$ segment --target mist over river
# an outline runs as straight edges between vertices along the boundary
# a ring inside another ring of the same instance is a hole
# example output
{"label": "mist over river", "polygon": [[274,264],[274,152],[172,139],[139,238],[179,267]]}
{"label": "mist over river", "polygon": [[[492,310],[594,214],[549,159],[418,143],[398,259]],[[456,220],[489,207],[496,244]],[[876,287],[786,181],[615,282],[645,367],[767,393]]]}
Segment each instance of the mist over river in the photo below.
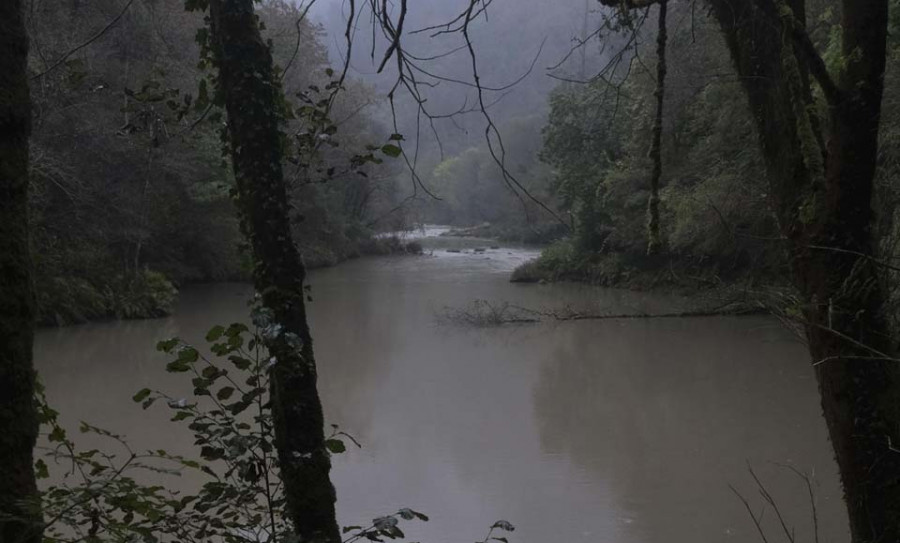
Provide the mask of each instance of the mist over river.
{"label": "mist over river", "polygon": [[[812,516],[805,483],[783,465],[813,474],[820,542],[846,541],[846,520],[812,370],[804,347],[775,320],[761,316],[547,323],[474,329],[439,323],[435,316],[446,306],[459,307],[477,298],[538,308],[587,303],[614,313],[662,311],[684,301],[663,296],[566,284],[509,284],[509,271],[538,252],[514,247],[489,248],[496,242],[435,236],[431,230],[423,256],[364,258],[310,273],[313,300],[309,308],[326,419],[354,436],[364,447],[335,456],[332,477],[337,490],[339,519],[345,525],[367,524],[371,519],[407,506],[430,515],[432,521],[403,523],[409,541],[463,543],[480,539],[495,520],[505,519],[517,526],[509,541],[523,543],[584,542],[635,543],[759,542],[759,536],[741,501],[728,487],[732,484],[759,511],[763,503],[746,466],[752,464],[800,541],[814,541]],[[184,377],[164,373],[165,357],[154,350],[156,341],[176,335],[199,344],[211,325],[247,320],[250,285],[217,284],[184,288],[174,317],[153,320],[112,322],[41,330],[36,341],[36,364],[46,384],[49,400],[73,429],[79,419],[127,435],[136,448],[160,448],[192,456],[192,437],[185,427],[169,421],[164,405],[143,412],[130,398],[143,386],[189,394]],[[763,523],[772,538],[779,536],[774,511],[767,509]],[[201,479],[164,483],[188,489]]]}

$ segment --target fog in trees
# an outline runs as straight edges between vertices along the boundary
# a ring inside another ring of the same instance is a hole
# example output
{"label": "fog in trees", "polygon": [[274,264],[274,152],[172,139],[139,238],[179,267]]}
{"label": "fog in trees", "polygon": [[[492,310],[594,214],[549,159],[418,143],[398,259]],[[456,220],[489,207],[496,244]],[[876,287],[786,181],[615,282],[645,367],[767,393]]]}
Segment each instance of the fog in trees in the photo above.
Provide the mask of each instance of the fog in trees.
{"label": "fog in trees", "polygon": [[112,542],[603,541],[844,541],[870,543],[900,539],[900,382],[898,346],[896,189],[900,2],[893,0],[16,0],[0,9],[0,453],[0,542]]}

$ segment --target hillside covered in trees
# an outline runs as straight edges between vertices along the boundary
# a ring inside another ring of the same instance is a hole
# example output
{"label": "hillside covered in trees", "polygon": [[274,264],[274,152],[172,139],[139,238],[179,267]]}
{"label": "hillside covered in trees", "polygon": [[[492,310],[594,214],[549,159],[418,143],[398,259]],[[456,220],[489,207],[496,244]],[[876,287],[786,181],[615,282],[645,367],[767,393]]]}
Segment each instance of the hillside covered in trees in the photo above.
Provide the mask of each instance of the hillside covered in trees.
{"label": "hillside covered in trees", "polygon": [[[780,285],[788,266],[776,219],[769,206],[771,196],[755,125],[718,25],[695,6],[676,2],[669,7],[666,75],[661,145],[662,178],[659,199],[659,222],[664,258],[647,258],[647,210],[653,164],[649,154],[656,107],[656,14],[636,13],[624,22],[608,19],[589,40],[573,42],[574,55],[585,55],[600,68],[587,74],[570,63],[544,74],[556,83],[543,110],[526,116],[503,117],[500,126],[506,149],[506,166],[530,192],[556,212],[554,216],[510,190],[487,146],[482,141],[442,161],[428,171],[430,185],[445,200],[425,203],[427,221],[470,226],[491,223],[473,231],[520,240],[556,241],[537,262],[523,267],[514,277],[518,280],[572,280],[641,289],[665,284],[700,289],[737,283],[759,286]],[[900,75],[899,8],[892,4],[877,180],[877,226],[884,252],[895,255],[898,238],[895,225],[897,160],[898,90],[894,83]],[[830,71],[838,71],[840,62],[840,13],[828,2],[816,2],[809,6],[810,33]],[[816,95],[815,108],[827,108],[821,95]]]}
{"label": "hillside covered in trees", "polygon": [[[30,58],[34,118],[32,144],[32,226],[39,314],[42,323],[63,324],[108,317],[154,317],[170,312],[178,286],[193,282],[247,279],[251,267],[239,249],[240,237],[230,195],[234,182],[221,150],[220,134],[224,119],[215,99],[208,62],[200,61],[197,31],[203,18],[185,11],[178,2],[55,2],[32,1],[26,18],[32,43]],[[368,177],[346,171],[349,158],[390,132],[368,116],[378,97],[362,83],[350,82],[331,111],[341,144],[330,149],[319,169],[339,169],[326,184],[295,169],[291,177],[295,221],[315,226],[297,230],[307,261],[313,266],[331,264],[372,248],[370,224],[394,206],[394,165],[387,164]],[[300,16],[300,7],[286,2],[267,2],[258,12],[278,66],[282,69],[281,84],[290,103],[324,98],[331,63],[326,54],[322,30]],[[285,128],[293,140],[302,127],[296,121]]]}

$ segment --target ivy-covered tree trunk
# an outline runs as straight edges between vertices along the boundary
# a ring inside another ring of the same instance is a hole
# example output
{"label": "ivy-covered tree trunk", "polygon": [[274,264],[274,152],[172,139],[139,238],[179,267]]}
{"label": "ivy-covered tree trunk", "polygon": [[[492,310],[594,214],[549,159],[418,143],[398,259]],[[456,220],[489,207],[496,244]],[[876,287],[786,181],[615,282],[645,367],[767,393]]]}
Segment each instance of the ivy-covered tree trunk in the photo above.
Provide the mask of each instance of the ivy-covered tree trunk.
{"label": "ivy-covered tree trunk", "polygon": [[[900,401],[900,371],[884,314],[886,295],[875,255],[872,199],[885,62],[888,13],[888,0],[846,0],[842,2],[842,58],[840,75],[833,81],[805,32],[805,7],[802,0],[708,0],[720,25],[753,111],[769,179],[773,203],[791,259],[793,281],[799,293],[805,330],[820,390],[822,407],[840,471],[854,543],[900,541]],[[814,75],[827,102],[827,142],[819,128],[820,122],[811,103],[809,77]]]}
{"label": "ivy-covered tree trunk", "polygon": [[330,459],[324,445],[323,414],[316,384],[317,375],[304,301],[305,270],[299,253],[292,240],[287,189],[282,170],[283,146],[280,109],[283,102],[279,82],[274,73],[270,50],[261,38],[252,0],[211,0],[209,4],[213,55],[218,72],[218,85],[227,113],[229,146],[236,183],[236,197],[243,232],[250,242],[254,261],[254,283],[264,306],[271,312],[278,329],[268,346],[276,360],[271,375],[271,394],[276,444],[289,515],[300,541],[312,543],[338,543],[340,539],[334,508],[335,493],[329,477]]}
{"label": "ivy-covered tree trunk", "polygon": [[0,543],[38,543],[41,539],[41,522],[33,465],[33,452],[38,430],[34,392],[35,376],[32,364],[32,346],[34,330],[34,303],[30,270],[31,266],[28,229],[28,142],[31,114],[27,72],[28,41],[21,12],[21,0],[4,0],[0,5]]}
{"label": "ivy-covered tree trunk", "polygon": [[659,187],[662,174],[662,158],[661,154],[664,108],[665,80],[667,69],[666,63],[667,19],[667,0],[659,0],[657,43],[657,70],[655,95],[656,101],[656,110],[654,120],[651,145],[649,155],[653,163],[650,182],[650,195],[648,201],[648,244],[647,253],[652,256],[659,253],[662,243],[660,232],[659,199]]}

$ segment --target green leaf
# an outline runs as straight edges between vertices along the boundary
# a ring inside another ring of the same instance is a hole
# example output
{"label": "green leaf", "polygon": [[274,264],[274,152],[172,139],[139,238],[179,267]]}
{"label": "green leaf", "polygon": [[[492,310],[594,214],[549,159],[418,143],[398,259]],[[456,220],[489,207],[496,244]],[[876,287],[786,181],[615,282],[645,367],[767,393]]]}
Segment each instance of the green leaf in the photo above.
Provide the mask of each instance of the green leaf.
{"label": "green leaf", "polygon": [[404,140],[404,138],[402,134],[398,133],[392,133],[389,139],[392,141],[400,141]]}
{"label": "green leaf", "polygon": [[149,388],[143,388],[135,394],[132,398],[134,402],[141,402],[147,398],[152,392]]}
{"label": "green leaf", "polygon": [[227,343],[230,350],[235,350],[239,349],[243,346],[244,342],[244,338],[239,335],[230,336]]}
{"label": "green leaf", "polygon": [[240,323],[232,323],[225,332],[225,336],[232,337],[239,335],[244,332],[248,331],[248,327],[244,324]]}
{"label": "green leaf", "polygon": [[171,339],[163,340],[159,341],[156,346],[157,350],[161,352],[170,353],[179,342],[178,338],[169,338]]}
{"label": "green leaf", "polygon": [[229,356],[229,360],[235,365],[235,367],[241,370],[246,370],[252,365],[251,361],[245,358],[235,355],[231,355],[233,356]]}
{"label": "green leaf", "polygon": [[201,448],[201,456],[205,459],[210,461],[219,459],[224,457],[224,451],[220,448],[213,447],[209,446],[205,446]]}
{"label": "green leaf", "polygon": [[233,387],[224,387],[218,391],[216,395],[217,399],[222,401],[226,400],[231,397],[235,390]]}
{"label": "green leaf", "polygon": [[328,451],[334,454],[338,454],[342,453],[346,451],[346,447],[342,440],[336,439],[327,439],[324,444]]}
{"label": "green leaf", "polygon": [[398,146],[391,144],[387,144],[381,147],[381,151],[386,155],[395,158],[401,155],[402,149]]}
{"label": "green leaf", "polygon": [[202,370],[201,375],[205,378],[210,380],[210,384],[214,380],[220,377],[226,373],[215,366],[208,366]]}
{"label": "green leaf", "polygon": [[173,373],[186,372],[190,370],[190,364],[181,360],[176,360],[168,363],[166,366],[166,371]]}
{"label": "green leaf", "polygon": [[209,330],[206,335],[206,341],[211,342],[215,341],[221,337],[225,331],[224,327],[220,325],[216,325]]}
{"label": "green leaf", "polygon": [[44,479],[49,477],[49,472],[48,468],[46,464],[42,459],[38,459],[35,463],[35,477],[38,479]]}
{"label": "green leaf", "polygon": [[225,406],[232,415],[237,415],[246,410],[250,406],[249,402],[243,401],[238,401],[231,404],[232,405]]}
{"label": "green leaf", "polygon": [[192,363],[197,361],[199,357],[199,352],[193,347],[186,346],[179,350],[178,357],[178,361],[184,361],[182,362]]}
{"label": "green leaf", "polygon": [[49,435],[48,438],[50,442],[61,442],[65,441],[66,435],[64,430],[60,426],[55,426]]}

